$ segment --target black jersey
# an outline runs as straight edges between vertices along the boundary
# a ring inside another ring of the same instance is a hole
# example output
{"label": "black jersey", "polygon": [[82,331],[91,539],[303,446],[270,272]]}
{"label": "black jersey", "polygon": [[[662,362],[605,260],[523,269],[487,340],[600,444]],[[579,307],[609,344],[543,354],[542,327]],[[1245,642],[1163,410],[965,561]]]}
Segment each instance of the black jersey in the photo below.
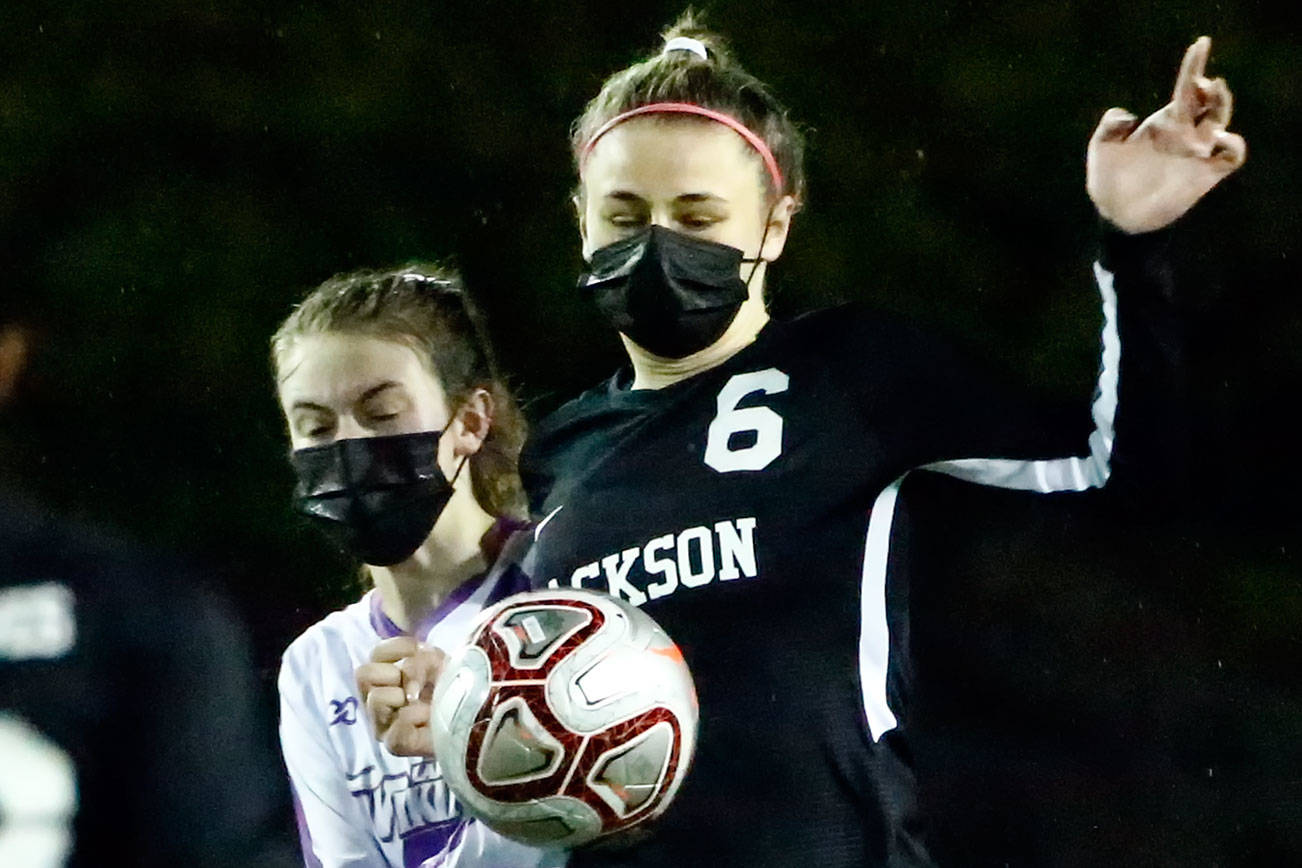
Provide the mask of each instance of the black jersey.
{"label": "black jersey", "polygon": [[257,709],[249,652],[231,612],[172,565],[49,515],[21,500],[0,495],[0,790],[0,862],[6,865],[260,866],[290,864],[288,841],[272,832],[280,805],[279,768]]}
{"label": "black jersey", "polygon": [[[848,305],[765,326],[754,342],[717,367],[660,390],[630,390],[627,371],[561,408],[538,428],[522,463],[539,523],[526,567],[536,585],[582,586],[608,591],[645,608],[680,645],[696,679],[701,715],[697,757],[683,789],[648,841],[624,852],[575,852],[574,865],[843,866],[926,864],[930,861],[917,816],[906,734],[910,672],[908,633],[909,586],[896,499],[906,473],[924,467],[986,484],[1048,492],[1101,486],[1110,476],[1117,423],[1124,428],[1117,457],[1123,459],[1130,431],[1146,427],[1129,407],[1160,391],[1174,352],[1167,339],[1164,273],[1152,257],[1157,239],[1112,237],[1096,273],[1104,300],[1103,361],[1094,400],[1064,414],[1038,412],[978,375],[956,354],[890,319]],[[1119,379],[1121,343],[1127,344],[1124,382]]]}

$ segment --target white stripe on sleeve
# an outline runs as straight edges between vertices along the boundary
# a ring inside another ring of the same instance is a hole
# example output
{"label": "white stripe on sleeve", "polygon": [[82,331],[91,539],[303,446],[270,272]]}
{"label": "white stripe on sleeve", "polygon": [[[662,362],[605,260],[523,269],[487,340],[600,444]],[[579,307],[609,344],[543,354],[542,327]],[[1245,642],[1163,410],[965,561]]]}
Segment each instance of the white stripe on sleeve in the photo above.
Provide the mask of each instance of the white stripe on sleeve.
{"label": "white stripe on sleeve", "polygon": [[[937,462],[921,468],[980,484],[1041,492],[1079,491],[1105,485],[1110,475],[1118,392],[1121,347],[1117,324],[1117,305],[1113,274],[1095,262],[1094,273],[1101,297],[1104,322],[1101,336],[1102,354],[1098,384],[1090,412],[1095,426],[1088,439],[1088,455],[1042,460],[971,458]],[[861,589],[861,622],[859,646],[859,665],[863,707],[873,741],[877,741],[898,724],[894,713],[889,706],[886,692],[891,638],[886,613],[886,577],[891,531],[903,475],[879,494],[873,505],[866,540]]]}
{"label": "white stripe on sleeve", "polygon": [[899,489],[903,480],[902,476],[881,492],[874,502],[870,516],[865,548],[861,588],[861,628],[859,646],[859,669],[864,711],[873,740],[877,741],[898,724],[887,700],[887,675],[890,646],[885,587],[890,538]]}
{"label": "white stripe on sleeve", "polygon": [[1028,460],[973,458],[942,461],[927,465],[923,468],[975,483],[997,487],[1042,492],[1079,491],[1103,486],[1110,477],[1115,418],[1118,401],[1118,382],[1120,362],[1120,342],[1117,326],[1117,306],[1112,274],[1095,262],[1094,273],[1101,296],[1104,321],[1102,332],[1102,355],[1098,382],[1092,409],[1094,428],[1088,439],[1088,455],[1042,460]]}

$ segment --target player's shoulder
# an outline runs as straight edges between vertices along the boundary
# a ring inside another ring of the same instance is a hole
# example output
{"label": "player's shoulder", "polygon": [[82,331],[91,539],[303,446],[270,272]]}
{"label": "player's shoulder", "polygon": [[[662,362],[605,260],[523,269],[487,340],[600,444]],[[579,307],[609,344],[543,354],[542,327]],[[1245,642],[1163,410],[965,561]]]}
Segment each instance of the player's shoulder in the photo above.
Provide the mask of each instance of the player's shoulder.
{"label": "player's shoulder", "polygon": [[189,570],[170,556],[149,550],[115,531],[57,514],[24,495],[6,489],[0,491],[0,572],[10,581],[38,575],[56,579],[82,593],[94,594],[97,598],[129,600],[137,604],[151,594],[162,596],[191,590],[195,585],[184,573]]}
{"label": "player's shoulder", "polygon": [[779,330],[788,342],[820,352],[826,352],[830,349],[847,349],[853,351],[869,351],[879,347],[894,347],[901,343],[916,340],[918,329],[896,314],[876,308],[862,302],[852,301],[813,310],[781,322]]}
{"label": "player's shoulder", "polygon": [[582,426],[584,420],[613,408],[616,404],[620,391],[618,384],[622,372],[617,372],[565,402],[542,418],[532,429],[530,439],[534,442],[544,442],[567,433],[576,426]]}
{"label": "player's shoulder", "polygon": [[370,621],[370,597],[373,591],[356,601],[327,615],[307,628],[289,644],[282,657],[281,675],[282,679],[292,674],[300,675],[337,661],[348,661],[360,654],[369,654],[370,648],[379,640]]}
{"label": "player's shoulder", "polygon": [[896,313],[875,308],[860,302],[850,302],[809,312],[782,323],[780,330],[786,348],[777,352],[811,359],[820,367],[831,366],[858,380],[868,377],[884,381],[912,382],[920,372],[936,368],[948,371],[962,355],[952,343],[913,324]]}
{"label": "player's shoulder", "polygon": [[520,456],[519,467],[526,491],[529,495],[531,514],[537,515],[542,501],[558,479],[586,460],[585,456],[594,451],[599,451],[612,429],[612,422],[637,407],[629,405],[629,397],[634,404],[639,398],[618,387],[619,372],[561,405],[533,426]]}
{"label": "player's shoulder", "polygon": [[533,544],[537,523],[510,519],[506,520],[499,519],[494,528],[501,527],[500,540],[491,546],[485,546],[485,553],[490,556],[490,565],[486,581],[494,580],[505,570],[512,565],[519,565],[527,555]]}
{"label": "player's shoulder", "polygon": [[[98,647],[147,649],[148,654],[168,657],[198,645],[208,660],[219,660],[223,654],[239,653],[244,636],[236,610],[208,570],[177,553],[153,549],[112,528],[61,515],[19,493],[0,488],[0,587],[24,596],[29,588],[39,589],[31,600],[47,600],[70,606],[77,627],[78,643],[89,642]],[[189,630],[176,630],[177,612],[185,612]]]}

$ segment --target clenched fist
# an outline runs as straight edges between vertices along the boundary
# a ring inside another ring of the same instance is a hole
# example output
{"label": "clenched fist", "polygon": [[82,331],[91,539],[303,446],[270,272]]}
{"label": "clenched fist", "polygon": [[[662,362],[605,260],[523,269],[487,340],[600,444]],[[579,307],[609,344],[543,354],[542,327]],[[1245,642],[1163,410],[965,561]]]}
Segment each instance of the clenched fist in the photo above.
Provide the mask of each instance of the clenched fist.
{"label": "clenched fist", "polygon": [[392,754],[403,756],[433,757],[433,747],[429,729],[430,703],[434,686],[446,658],[440,649],[420,645],[413,637],[401,636],[382,641],[373,650],[370,661],[358,667],[355,674],[367,715],[376,736]]}

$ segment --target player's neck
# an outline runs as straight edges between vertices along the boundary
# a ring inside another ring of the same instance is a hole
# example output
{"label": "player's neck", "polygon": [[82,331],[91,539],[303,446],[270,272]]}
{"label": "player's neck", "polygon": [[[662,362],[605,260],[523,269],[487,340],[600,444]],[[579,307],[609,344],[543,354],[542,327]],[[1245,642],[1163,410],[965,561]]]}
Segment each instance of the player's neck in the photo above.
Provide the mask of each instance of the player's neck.
{"label": "player's neck", "polygon": [[455,487],[453,494],[428,537],[411,557],[401,563],[387,567],[370,567],[375,586],[380,594],[383,612],[401,629],[410,630],[441,603],[449,593],[469,579],[483,572],[488,566],[480,543],[496,519],[485,511],[474,498],[469,474],[465,474]]}
{"label": "player's neck", "polygon": [[769,318],[760,293],[754,293],[742,305],[729,327],[719,339],[705,349],[681,358],[667,358],[651,354],[621,335],[634,372],[631,389],[660,389],[689,378],[724,363],[739,351],[753,342]]}

